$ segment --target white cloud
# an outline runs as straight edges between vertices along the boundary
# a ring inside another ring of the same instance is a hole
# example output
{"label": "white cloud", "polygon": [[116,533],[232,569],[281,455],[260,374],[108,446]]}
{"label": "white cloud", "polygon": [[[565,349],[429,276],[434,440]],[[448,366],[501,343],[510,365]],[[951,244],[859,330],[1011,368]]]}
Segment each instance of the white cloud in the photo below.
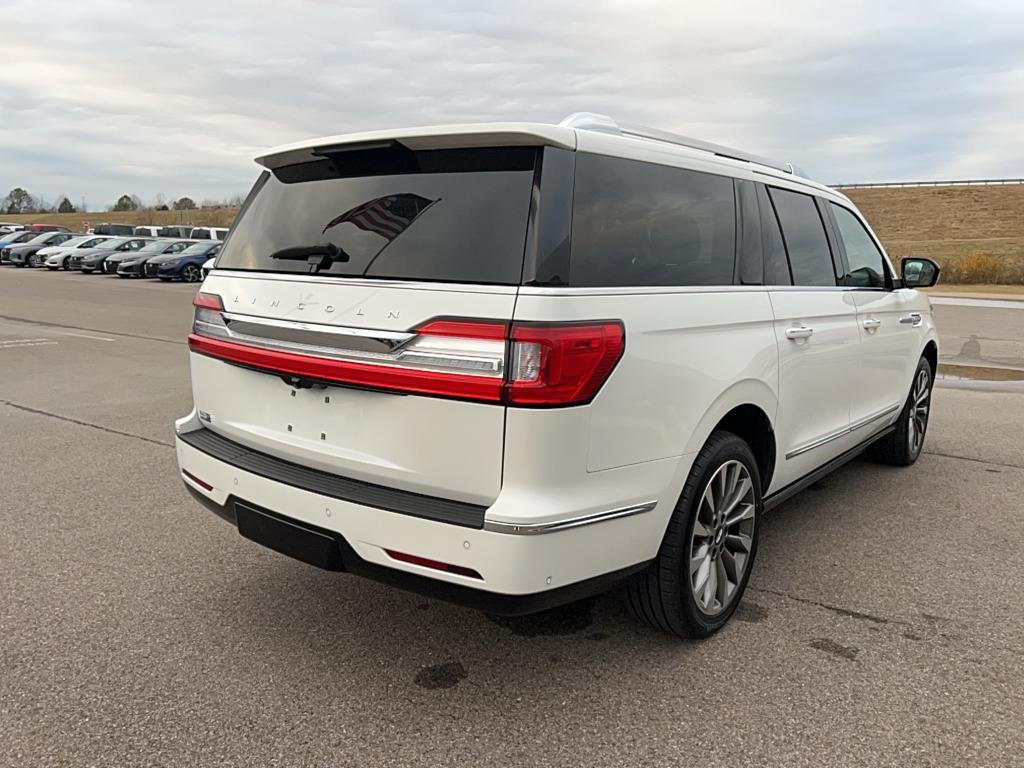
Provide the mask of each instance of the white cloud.
{"label": "white cloud", "polygon": [[498,4],[453,0],[342,5],[311,0],[274,5],[214,0],[154,4],[103,0],[53,0],[42,15],[30,0],[8,3],[0,80],[0,190],[20,185],[51,198],[60,191],[101,205],[123,193],[222,196],[244,191],[256,172],[250,158],[268,146],[316,135],[390,126],[495,119],[557,120],[573,110],[593,110],[792,160],[826,182],[1023,174],[1024,66],[1017,51],[1024,32],[1024,10],[1015,2],[911,3],[723,2],[714,4],[630,2],[571,3],[530,0]]}

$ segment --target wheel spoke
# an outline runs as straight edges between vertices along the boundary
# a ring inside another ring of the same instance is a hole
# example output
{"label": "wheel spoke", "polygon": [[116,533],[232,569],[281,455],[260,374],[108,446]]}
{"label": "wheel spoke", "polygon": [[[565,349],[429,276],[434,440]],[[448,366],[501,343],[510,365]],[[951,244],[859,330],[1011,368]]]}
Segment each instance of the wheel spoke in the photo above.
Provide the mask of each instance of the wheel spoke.
{"label": "wheel spoke", "polygon": [[732,526],[742,521],[743,520],[752,518],[754,514],[754,507],[753,503],[745,503],[740,506],[731,517],[727,518],[725,522],[726,526]]}
{"label": "wheel spoke", "polygon": [[713,563],[709,560],[709,572],[708,577],[704,585],[701,601],[704,607],[709,609],[713,607],[713,599],[717,596],[718,586],[718,574],[717,569]]}
{"label": "wheel spoke", "polygon": [[719,603],[724,606],[727,602],[728,595],[731,591],[730,586],[730,582],[722,557],[715,562],[716,572],[716,597]]}
{"label": "wheel spoke", "polygon": [[730,517],[733,511],[748,494],[752,487],[752,483],[747,477],[743,477],[736,485],[727,505],[726,505],[723,513],[726,518]]}
{"label": "wheel spoke", "polygon": [[702,503],[707,505],[712,515],[716,512],[716,507],[711,483],[705,490],[702,500]]}
{"label": "wheel spoke", "polygon": [[710,536],[711,532],[701,521],[698,516],[694,522],[694,529],[693,533],[695,537],[706,538]]}
{"label": "wheel spoke", "polygon": [[695,569],[696,573],[693,583],[694,592],[699,592],[705,585],[710,574],[712,562],[710,557],[705,554],[700,560],[694,559],[698,563]]}
{"label": "wheel spoke", "polygon": [[742,533],[734,533],[726,536],[724,541],[725,545],[725,551],[730,552],[730,554],[734,554],[738,552],[749,553],[751,548],[752,541],[749,535]]}
{"label": "wheel spoke", "polygon": [[742,575],[742,559],[740,559],[733,553],[727,549],[723,551],[721,560],[728,575],[730,581],[738,585]]}

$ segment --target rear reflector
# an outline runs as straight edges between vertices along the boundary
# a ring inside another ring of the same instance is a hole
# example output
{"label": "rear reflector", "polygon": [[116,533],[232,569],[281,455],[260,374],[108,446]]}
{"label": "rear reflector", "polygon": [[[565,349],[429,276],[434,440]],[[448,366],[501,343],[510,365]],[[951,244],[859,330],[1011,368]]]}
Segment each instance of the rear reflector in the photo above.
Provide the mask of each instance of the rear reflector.
{"label": "rear reflector", "polygon": [[[621,321],[573,323],[504,322],[455,318],[435,319],[411,331],[401,333],[389,332],[391,347],[384,352],[367,352],[332,341],[329,347],[323,340],[338,333],[331,325],[318,328],[299,323],[289,333],[314,337],[308,344],[263,333],[257,320],[225,312],[220,296],[201,292],[195,299],[195,319],[189,341],[190,350],[243,366],[288,377],[374,389],[526,407],[555,407],[586,404],[594,398],[624,354],[624,331]],[[273,321],[278,326],[289,326],[288,321]]]}
{"label": "rear reflector", "polygon": [[200,479],[188,471],[183,469],[182,474],[188,479],[202,488],[207,491],[213,491],[213,486]]}
{"label": "rear reflector", "polygon": [[482,580],[482,576],[475,570],[465,567],[434,560],[418,556],[386,549],[385,552],[391,558],[398,561],[416,565],[436,570],[455,574]]}

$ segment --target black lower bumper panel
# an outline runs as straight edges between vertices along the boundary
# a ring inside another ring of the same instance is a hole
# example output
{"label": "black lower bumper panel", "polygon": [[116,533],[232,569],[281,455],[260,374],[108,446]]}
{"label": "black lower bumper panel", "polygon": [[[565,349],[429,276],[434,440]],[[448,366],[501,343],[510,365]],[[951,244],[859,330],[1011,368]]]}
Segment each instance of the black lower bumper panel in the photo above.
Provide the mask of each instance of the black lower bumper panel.
{"label": "black lower bumper panel", "polygon": [[236,526],[242,536],[278,552],[325,570],[348,572],[412,592],[494,614],[509,616],[524,615],[559,606],[608,591],[626,579],[648,568],[650,561],[569,585],[537,593],[518,595],[496,593],[426,577],[362,560],[341,534],[289,518],[245,501],[230,496],[224,506],[218,505],[186,483],[188,489],[197,500],[224,520]]}

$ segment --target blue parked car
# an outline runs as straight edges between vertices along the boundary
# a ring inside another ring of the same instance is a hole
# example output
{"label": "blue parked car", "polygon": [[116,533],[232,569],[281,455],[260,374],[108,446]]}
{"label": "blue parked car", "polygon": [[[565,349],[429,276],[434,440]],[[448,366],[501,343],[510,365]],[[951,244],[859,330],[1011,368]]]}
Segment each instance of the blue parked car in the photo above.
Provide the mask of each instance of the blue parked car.
{"label": "blue parked car", "polygon": [[[6,247],[25,243],[30,240],[39,235],[39,233],[29,230],[22,230],[8,233],[0,233],[0,253]],[[9,263],[9,259],[4,260],[0,256],[0,260],[4,263]]]}
{"label": "blue parked car", "polygon": [[192,245],[179,253],[160,256],[149,259],[146,263],[146,276],[155,276],[164,281],[175,280],[181,280],[187,282],[200,282],[203,278],[202,265],[219,251],[221,243],[217,241],[208,241]]}

